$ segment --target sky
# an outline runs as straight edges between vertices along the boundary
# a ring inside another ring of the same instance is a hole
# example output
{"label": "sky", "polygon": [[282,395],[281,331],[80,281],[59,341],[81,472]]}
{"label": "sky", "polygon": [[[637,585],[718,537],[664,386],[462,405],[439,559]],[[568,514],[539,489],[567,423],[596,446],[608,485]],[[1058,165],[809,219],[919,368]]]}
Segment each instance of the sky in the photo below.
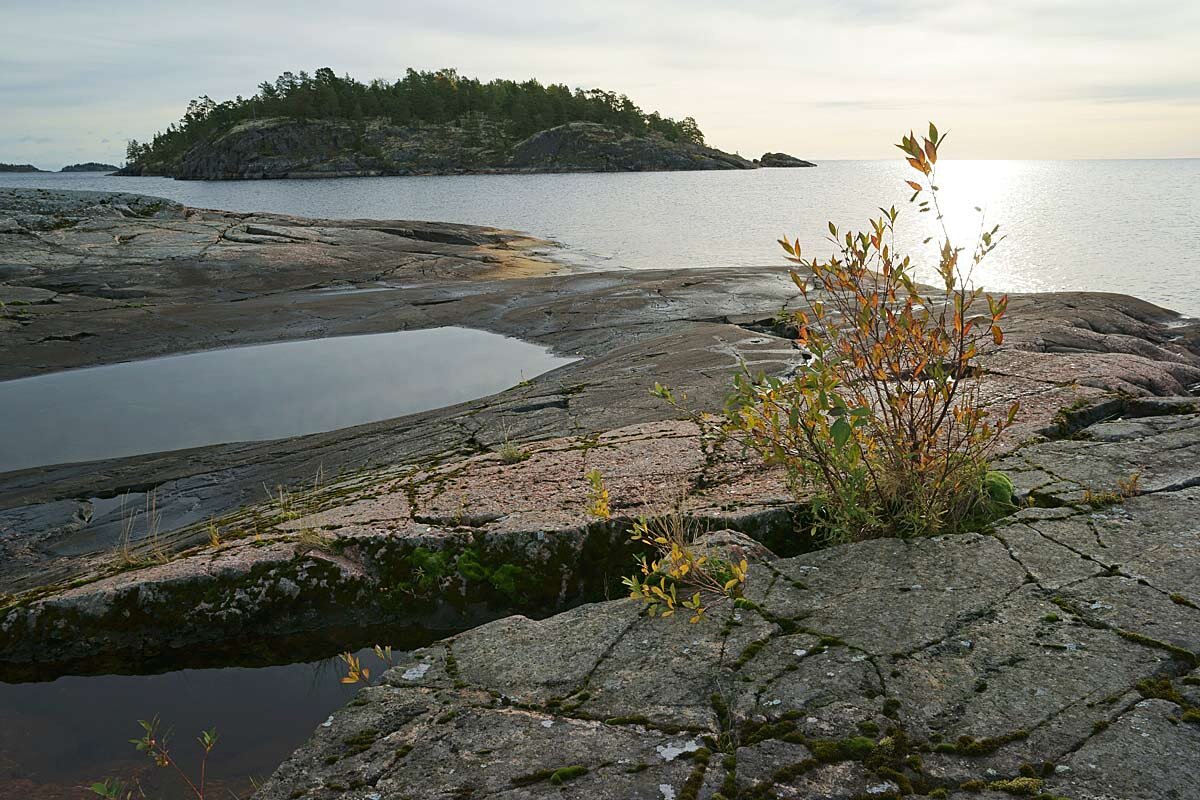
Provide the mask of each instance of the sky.
{"label": "sky", "polygon": [[399,77],[407,69],[457,68],[463,75],[538,80],[626,93],[645,110],[696,118],[711,145],[749,157],[780,150],[808,159],[893,158],[899,133],[933,120],[952,135],[955,158],[1152,158],[1200,156],[1200,0],[844,0],[838,3],[803,0],[606,0],[586,3],[567,0],[324,2],[145,2],[141,0],[0,0],[0,160],[54,168],[80,161],[122,162],[127,139],[144,139],[180,117],[190,99],[206,93],[217,100],[253,94],[258,83],[287,70],[330,68],[363,80]]}

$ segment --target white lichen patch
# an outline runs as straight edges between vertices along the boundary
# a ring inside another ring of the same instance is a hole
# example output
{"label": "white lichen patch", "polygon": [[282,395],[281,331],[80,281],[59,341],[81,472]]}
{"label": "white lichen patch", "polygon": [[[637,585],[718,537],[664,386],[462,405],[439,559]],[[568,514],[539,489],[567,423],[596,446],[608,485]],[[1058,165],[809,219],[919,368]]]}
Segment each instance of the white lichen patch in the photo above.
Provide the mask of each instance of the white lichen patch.
{"label": "white lichen patch", "polygon": [[421,663],[407,669],[401,676],[404,680],[413,681],[420,680],[428,672],[432,665],[428,663]]}
{"label": "white lichen patch", "polygon": [[664,761],[671,761],[683,754],[694,752],[700,749],[701,743],[697,738],[689,741],[684,741],[676,743],[670,742],[656,747],[656,751]]}

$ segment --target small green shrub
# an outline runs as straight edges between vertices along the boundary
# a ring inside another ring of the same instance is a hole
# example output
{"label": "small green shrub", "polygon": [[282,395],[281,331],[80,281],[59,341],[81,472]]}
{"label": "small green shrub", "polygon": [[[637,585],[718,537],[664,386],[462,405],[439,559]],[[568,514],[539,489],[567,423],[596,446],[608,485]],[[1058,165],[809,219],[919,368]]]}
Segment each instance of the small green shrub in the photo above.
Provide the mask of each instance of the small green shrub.
{"label": "small green shrub", "polygon": [[506,438],[505,440],[496,451],[501,460],[504,464],[511,465],[522,462],[530,458],[531,454],[523,450],[518,446]]}
{"label": "small green shrub", "polygon": [[442,582],[450,573],[449,563],[450,557],[446,551],[417,547],[409,554],[408,559],[411,566],[413,580],[417,588],[423,591],[427,591],[440,586]]}
{"label": "small green shrub", "polygon": [[601,520],[607,520],[611,518],[610,496],[602,475],[598,469],[592,469],[584,475],[590,486],[588,507],[587,511],[589,515]]}

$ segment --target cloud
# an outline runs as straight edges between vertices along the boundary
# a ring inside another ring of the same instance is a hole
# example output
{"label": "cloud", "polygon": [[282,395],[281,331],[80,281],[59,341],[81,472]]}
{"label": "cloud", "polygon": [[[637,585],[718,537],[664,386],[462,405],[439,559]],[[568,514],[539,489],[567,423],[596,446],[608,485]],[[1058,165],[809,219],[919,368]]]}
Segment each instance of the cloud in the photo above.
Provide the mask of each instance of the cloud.
{"label": "cloud", "polygon": [[253,94],[258,83],[286,71],[332,66],[362,79],[399,77],[407,66],[426,69],[450,66],[479,77],[526,77],[626,92],[644,108],[696,117],[714,145],[751,154],[783,149],[808,157],[889,157],[892,135],[932,117],[957,130],[956,154],[965,157],[1200,156],[1200,108],[1196,102],[1200,57],[1194,39],[1200,24],[1200,4],[1190,0],[956,0],[850,0],[840,3],[773,0],[677,0],[564,3],[559,0],[368,2],[339,6],[313,0],[290,2],[168,4],[131,0],[37,4],[1,0],[5,21],[0,44],[0,158],[57,166],[69,159],[121,160],[126,138],[143,139],[177,119],[190,99],[205,93],[217,99]]}

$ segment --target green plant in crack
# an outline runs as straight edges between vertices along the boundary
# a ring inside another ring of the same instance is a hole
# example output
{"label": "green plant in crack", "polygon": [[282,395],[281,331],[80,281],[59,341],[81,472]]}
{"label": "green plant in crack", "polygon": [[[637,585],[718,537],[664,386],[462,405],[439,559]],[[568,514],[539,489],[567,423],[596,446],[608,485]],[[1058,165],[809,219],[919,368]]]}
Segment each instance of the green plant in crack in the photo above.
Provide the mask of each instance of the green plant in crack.
{"label": "green plant in crack", "polygon": [[1093,508],[1100,509],[1123,503],[1126,499],[1134,497],[1140,492],[1141,476],[1141,471],[1135,471],[1126,476],[1119,479],[1115,489],[1110,490],[1084,489],[1081,502]]}
{"label": "green plant in crack", "polygon": [[548,782],[556,786],[560,786],[569,781],[587,775],[588,769],[581,765],[570,765],[562,767],[546,769],[512,778],[509,782],[514,786],[526,786],[544,782]]}
{"label": "green plant in crack", "polygon": [[509,600],[515,602],[523,597],[532,579],[528,569],[512,562],[491,563],[477,547],[469,547],[458,555],[455,562],[456,571],[466,580],[489,586]]}
{"label": "green plant in crack", "polygon": [[745,558],[736,561],[708,551],[694,542],[696,533],[680,509],[674,513],[651,519],[641,518],[633,526],[631,540],[651,551],[651,556],[641,555],[638,560],[639,572],[623,579],[631,597],[643,603],[650,616],[670,617],[680,609],[690,612],[689,622],[696,623],[703,619],[710,604],[719,599],[741,597],[749,569]]}
{"label": "green plant in crack", "polygon": [[441,585],[445,578],[451,574],[450,562],[451,558],[450,554],[444,550],[433,550],[422,547],[417,547],[408,555],[407,560],[410,566],[413,586],[424,593],[435,589]]}

